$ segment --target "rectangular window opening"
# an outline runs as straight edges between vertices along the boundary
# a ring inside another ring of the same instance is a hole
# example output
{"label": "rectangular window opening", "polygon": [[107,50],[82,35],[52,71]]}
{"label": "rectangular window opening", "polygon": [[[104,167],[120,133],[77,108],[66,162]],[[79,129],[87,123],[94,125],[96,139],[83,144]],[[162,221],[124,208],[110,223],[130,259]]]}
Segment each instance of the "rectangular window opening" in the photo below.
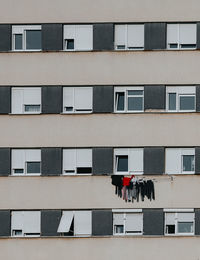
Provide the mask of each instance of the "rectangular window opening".
{"label": "rectangular window opening", "polygon": [[77,167],[77,174],[91,174],[92,172],[92,168],[90,167]]}
{"label": "rectangular window opening", "polygon": [[24,108],[25,112],[31,112],[35,113],[36,112],[40,112],[40,105],[24,105]]}
{"label": "rectangular window opening", "polygon": [[27,174],[40,174],[41,170],[41,166],[40,164],[42,163],[38,162],[28,162],[26,163],[27,165]]}
{"label": "rectangular window opening", "polygon": [[128,172],[128,156],[124,155],[120,155],[118,156],[117,154],[116,158],[117,166],[117,172]]}

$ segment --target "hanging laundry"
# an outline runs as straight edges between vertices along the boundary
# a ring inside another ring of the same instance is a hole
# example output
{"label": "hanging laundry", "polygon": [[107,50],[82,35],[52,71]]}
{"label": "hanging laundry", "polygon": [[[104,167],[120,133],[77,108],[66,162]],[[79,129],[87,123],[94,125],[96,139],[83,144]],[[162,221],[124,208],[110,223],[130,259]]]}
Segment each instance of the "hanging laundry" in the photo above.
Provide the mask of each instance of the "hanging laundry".
{"label": "hanging laundry", "polygon": [[125,177],[122,175],[113,175],[111,176],[112,180],[112,184],[116,187],[115,192],[117,195],[127,202],[133,202],[135,201],[140,202],[140,198],[143,202],[145,198],[149,199],[151,202],[151,200],[155,200],[155,193],[154,184],[152,180],[139,179],[139,180],[134,179],[134,176],[130,177]]}

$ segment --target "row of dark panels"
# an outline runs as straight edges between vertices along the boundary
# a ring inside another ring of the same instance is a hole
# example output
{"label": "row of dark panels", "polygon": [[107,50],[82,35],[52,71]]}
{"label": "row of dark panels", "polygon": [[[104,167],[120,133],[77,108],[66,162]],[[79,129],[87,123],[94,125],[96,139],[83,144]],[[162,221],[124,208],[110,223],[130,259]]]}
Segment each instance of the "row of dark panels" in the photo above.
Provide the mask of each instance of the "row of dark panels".
{"label": "row of dark panels", "polygon": [[77,211],[48,210],[28,211],[22,211],[0,210],[0,237],[7,237],[11,236],[16,237],[32,237],[71,236],[101,236],[124,235],[164,236],[165,235],[193,235],[200,236],[200,209],[193,209],[179,210],[174,209],[166,210],[161,208],[157,209],[148,208],[139,210],[121,210],[117,211],[110,209],[97,209]]}
{"label": "row of dark panels", "polygon": [[[34,49],[34,45],[38,37],[39,40],[39,46],[35,46],[40,50],[45,51],[56,51],[63,50],[64,41],[63,32],[63,24],[41,24],[41,29],[36,27],[35,32],[31,33],[31,25],[24,25],[27,35],[28,42],[25,41],[24,45],[29,45],[28,50]],[[130,45],[130,50],[138,49],[151,50],[162,50],[167,48],[167,23],[161,23],[158,22],[154,23],[144,23],[144,34],[142,38],[143,43],[140,44],[141,38],[138,43],[137,37],[141,37],[140,32],[138,35],[138,29],[136,29],[136,36],[132,35],[132,38],[137,38],[132,42],[136,42],[135,46]],[[111,23],[105,23],[101,24],[92,24],[92,33],[90,37],[92,41],[92,48],[89,50],[99,51],[110,50],[114,50],[115,41],[114,30],[115,26]],[[17,46],[17,49],[23,50],[23,32],[20,31],[21,28],[16,28],[16,31],[13,35],[12,30],[12,24],[0,24],[0,51],[11,51],[14,47],[11,45]],[[183,48],[200,49],[200,23],[197,22],[196,33],[197,34],[190,36],[194,33],[189,31],[183,37],[184,39],[191,36],[192,37],[191,41],[190,43],[190,38],[182,43]],[[66,45],[69,50],[74,49],[74,38],[73,34],[70,30],[66,37]],[[176,49],[179,44],[176,38],[170,42],[169,46]],[[124,43],[120,43],[125,39],[119,39],[118,49],[125,49]],[[82,30],[81,34],[87,36],[87,31]],[[83,36],[84,45],[88,43]],[[174,30],[173,28],[171,34],[174,35]],[[182,32],[185,33],[185,27]],[[15,42],[13,45],[13,40]],[[195,40],[193,39],[195,36]],[[176,27],[175,32],[176,34]]]}
{"label": "row of dark panels", "polygon": [[67,114],[74,113],[133,113],[149,111],[170,112],[200,112],[200,85],[192,86],[170,86],[160,85],[126,86],[115,87],[107,85],[109,86],[34,86],[20,87],[0,86],[0,114],[26,114],[37,114],[41,113],[46,114],[58,114],[63,113]]}
{"label": "row of dark panels", "polygon": [[102,147],[97,147],[93,148],[66,148],[43,148],[39,149],[33,148],[19,148],[15,149],[7,148],[0,148],[0,176],[5,176],[21,174],[31,175],[52,176],[81,174],[106,175],[118,174],[125,175],[138,174],[151,175],[176,174],[200,174],[200,147],[188,148],[149,147],[139,148],[124,148]]}

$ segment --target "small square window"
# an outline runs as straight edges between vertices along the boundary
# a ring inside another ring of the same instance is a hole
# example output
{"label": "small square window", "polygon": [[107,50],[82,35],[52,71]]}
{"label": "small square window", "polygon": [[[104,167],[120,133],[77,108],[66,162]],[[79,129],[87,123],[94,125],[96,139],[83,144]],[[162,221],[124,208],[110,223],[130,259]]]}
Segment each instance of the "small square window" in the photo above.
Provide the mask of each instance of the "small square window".
{"label": "small square window", "polygon": [[169,234],[175,234],[175,225],[167,225],[166,228],[166,233]]}
{"label": "small square window", "polygon": [[115,234],[123,234],[124,232],[124,225],[116,225],[115,224],[114,229]]}
{"label": "small square window", "polygon": [[66,42],[66,49],[71,50],[75,49],[74,48],[74,39],[67,39]]}
{"label": "small square window", "polygon": [[195,110],[195,96],[191,96],[181,95],[180,98],[180,110]]}
{"label": "small square window", "polygon": [[27,174],[40,174],[41,170],[40,169],[40,162],[27,162]]}
{"label": "small square window", "polygon": [[29,50],[40,50],[41,48],[41,30],[26,30],[26,49]]}

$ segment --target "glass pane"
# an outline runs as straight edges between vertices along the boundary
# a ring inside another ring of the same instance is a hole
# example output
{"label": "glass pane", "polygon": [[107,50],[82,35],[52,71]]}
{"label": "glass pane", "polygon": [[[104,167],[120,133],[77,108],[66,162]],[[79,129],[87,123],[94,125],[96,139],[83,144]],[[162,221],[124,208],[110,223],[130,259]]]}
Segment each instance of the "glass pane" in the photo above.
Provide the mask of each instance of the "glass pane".
{"label": "glass pane", "polygon": [[180,110],[195,110],[195,97],[193,96],[180,96]]}
{"label": "glass pane", "polygon": [[128,95],[143,95],[143,91],[141,90],[128,90]]}
{"label": "glass pane", "polygon": [[27,174],[31,174],[40,173],[40,162],[27,162]]}
{"label": "glass pane", "polygon": [[175,225],[167,225],[166,228],[166,233],[169,234],[175,234]]}
{"label": "glass pane", "polygon": [[15,34],[15,50],[22,50],[22,34]]}
{"label": "glass pane", "polygon": [[14,173],[19,174],[23,174],[24,173],[24,169],[14,169]]}
{"label": "glass pane", "polygon": [[126,156],[117,156],[117,163],[118,161],[117,166],[117,171],[120,172],[127,172],[128,170],[128,156],[124,155]]}
{"label": "glass pane", "polygon": [[122,225],[115,225],[115,233],[117,234],[124,233],[124,226]]}
{"label": "glass pane", "polygon": [[178,233],[193,233],[193,222],[178,222]]}
{"label": "glass pane", "polygon": [[139,111],[143,110],[143,97],[128,97],[128,110],[135,111]]}
{"label": "glass pane", "polygon": [[176,110],[176,93],[169,93],[169,110]]}
{"label": "glass pane", "polygon": [[40,112],[40,105],[25,105],[25,112]]}
{"label": "glass pane", "polygon": [[116,93],[117,107],[117,111],[124,111],[124,93],[119,93],[121,92],[117,93]]}
{"label": "glass pane", "polygon": [[74,39],[68,39],[66,44],[66,48],[69,49],[74,49]]}
{"label": "glass pane", "polygon": [[194,155],[183,155],[183,171],[194,171]]}
{"label": "glass pane", "polygon": [[121,50],[119,49],[125,49],[125,45],[117,45],[117,49]]}
{"label": "glass pane", "polygon": [[41,48],[41,30],[26,30],[26,49],[29,50],[40,50]]}

